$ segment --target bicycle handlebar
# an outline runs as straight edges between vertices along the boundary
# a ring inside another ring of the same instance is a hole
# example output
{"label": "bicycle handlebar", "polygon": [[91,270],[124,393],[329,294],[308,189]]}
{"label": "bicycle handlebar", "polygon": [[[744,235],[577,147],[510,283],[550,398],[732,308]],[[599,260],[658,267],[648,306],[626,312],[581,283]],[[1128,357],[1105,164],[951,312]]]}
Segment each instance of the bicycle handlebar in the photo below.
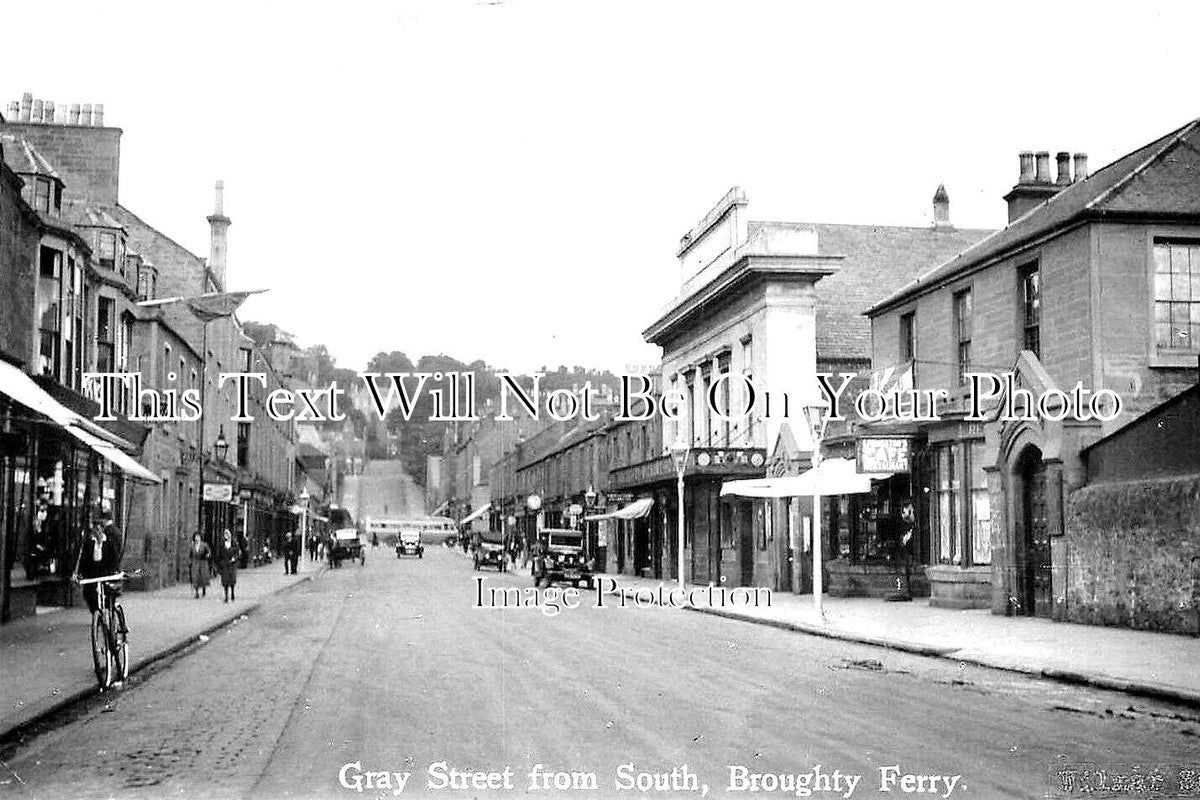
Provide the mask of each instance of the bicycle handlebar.
{"label": "bicycle handlebar", "polygon": [[78,579],[77,583],[81,585],[121,580],[129,577],[128,573],[121,572],[112,575],[94,578]]}

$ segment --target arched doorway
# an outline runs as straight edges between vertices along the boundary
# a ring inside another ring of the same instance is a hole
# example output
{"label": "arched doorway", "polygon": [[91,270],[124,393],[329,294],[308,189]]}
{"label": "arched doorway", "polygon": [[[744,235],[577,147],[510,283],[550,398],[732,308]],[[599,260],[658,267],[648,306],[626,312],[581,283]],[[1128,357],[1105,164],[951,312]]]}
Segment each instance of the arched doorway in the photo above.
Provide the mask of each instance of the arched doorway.
{"label": "arched doorway", "polygon": [[1019,527],[1017,532],[1018,556],[1018,613],[1031,616],[1050,617],[1053,605],[1051,551],[1046,498],[1046,468],[1040,449],[1030,445],[1022,453],[1016,464],[1015,475],[1018,486],[1017,498],[1020,506],[1016,517]]}

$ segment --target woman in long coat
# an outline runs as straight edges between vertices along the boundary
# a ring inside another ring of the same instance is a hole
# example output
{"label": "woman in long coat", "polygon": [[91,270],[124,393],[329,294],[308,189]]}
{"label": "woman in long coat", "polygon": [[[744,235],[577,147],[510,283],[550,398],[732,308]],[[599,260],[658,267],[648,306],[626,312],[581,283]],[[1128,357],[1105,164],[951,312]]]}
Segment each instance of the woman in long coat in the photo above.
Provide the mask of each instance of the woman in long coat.
{"label": "woman in long coat", "polygon": [[211,551],[207,543],[203,541],[200,533],[194,533],[192,545],[189,552],[191,580],[196,598],[206,595],[206,589],[210,582],[210,577],[209,573],[211,556]]}
{"label": "woman in long coat", "polygon": [[224,529],[222,541],[217,545],[216,561],[225,595],[225,603],[236,599],[235,593],[238,565],[241,554],[240,549],[234,540],[230,529]]}

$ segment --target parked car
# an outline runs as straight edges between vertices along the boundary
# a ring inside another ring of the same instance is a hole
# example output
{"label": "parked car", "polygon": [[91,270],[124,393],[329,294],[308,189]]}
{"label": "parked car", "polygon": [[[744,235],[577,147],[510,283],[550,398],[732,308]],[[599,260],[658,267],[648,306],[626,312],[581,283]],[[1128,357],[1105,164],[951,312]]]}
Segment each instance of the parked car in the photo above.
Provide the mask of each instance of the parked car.
{"label": "parked car", "polygon": [[365,564],[366,549],[357,529],[353,528],[343,528],[337,530],[332,541],[333,550],[331,556],[334,566],[339,566],[343,560],[359,560],[361,565]]}
{"label": "parked car", "polygon": [[536,585],[540,582],[548,586],[556,582],[567,582],[577,587],[582,583],[591,589],[593,582],[594,561],[586,555],[582,531],[568,529],[544,529],[540,532],[541,540],[541,555],[534,559],[533,576]]}
{"label": "parked car", "polygon": [[503,535],[496,533],[479,534],[478,541],[474,551],[474,570],[479,570],[484,566],[495,566],[500,573],[506,571],[505,550]]}
{"label": "parked car", "polygon": [[398,541],[395,548],[397,559],[404,555],[415,555],[419,558],[423,558],[424,548],[421,539],[421,532],[416,530],[402,530],[399,534]]}

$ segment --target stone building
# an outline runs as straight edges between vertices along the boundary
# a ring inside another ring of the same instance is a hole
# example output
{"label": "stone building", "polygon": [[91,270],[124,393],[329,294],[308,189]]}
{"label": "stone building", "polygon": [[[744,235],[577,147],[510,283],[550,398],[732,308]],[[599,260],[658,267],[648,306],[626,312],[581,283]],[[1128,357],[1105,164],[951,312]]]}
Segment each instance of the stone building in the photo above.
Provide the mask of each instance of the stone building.
{"label": "stone building", "polygon": [[[1200,123],[1192,122],[1088,175],[1086,155],[1060,152],[1052,175],[1049,152],[1020,153],[1018,182],[1007,196],[1010,224],[962,254],[935,267],[870,309],[875,366],[892,368],[910,387],[947,389],[950,397],[937,421],[881,431],[909,442],[921,475],[915,496],[920,501],[921,535],[935,605],[990,607],[996,613],[1071,618],[1071,554],[1063,520],[1070,493],[1087,483],[1084,450],[1194,383],[1200,344],[1200,158]],[[969,419],[969,372],[1012,373],[1016,383],[989,400],[981,420]],[[1123,411],[1110,419],[1097,418],[1096,409],[1069,397],[1078,384],[1087,398],[1108,390],[1120,398]],[[1048,413],[1027,414],[1026,394],[1049,398]]]}

